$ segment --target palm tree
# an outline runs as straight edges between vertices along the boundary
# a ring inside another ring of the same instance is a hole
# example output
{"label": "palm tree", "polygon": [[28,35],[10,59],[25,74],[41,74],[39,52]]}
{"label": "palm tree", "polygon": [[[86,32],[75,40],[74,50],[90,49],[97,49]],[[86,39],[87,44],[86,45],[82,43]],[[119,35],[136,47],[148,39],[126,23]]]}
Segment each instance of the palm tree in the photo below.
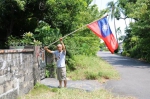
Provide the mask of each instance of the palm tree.
{"label": "palm tree", "polygon": [[112,21],[113,19],[114,23],[115,33],[117,41],[118,41],[117,32],[116,27],[115,16],[117,9],[117,2],[111,1],[107,3],[107,5],[110,15]]}
{"label": "palm tree", "polygon": [[124,13],[126,13],[124,9],[123,10],[119,3],[117,3],[116,12],[115,13],[115,17],[117,20],[122,19],[125,21],[125,25],[127,29],[126,17],[127,18],[126,14]]}

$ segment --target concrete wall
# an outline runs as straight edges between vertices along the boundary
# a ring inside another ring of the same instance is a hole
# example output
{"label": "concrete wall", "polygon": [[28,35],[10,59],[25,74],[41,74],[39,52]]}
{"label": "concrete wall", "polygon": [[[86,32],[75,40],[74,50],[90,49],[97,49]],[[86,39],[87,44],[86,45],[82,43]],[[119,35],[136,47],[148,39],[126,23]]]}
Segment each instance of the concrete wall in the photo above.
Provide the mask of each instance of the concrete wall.
{"label": "concrete wall", "polygon": [[38,59],[39,47],[35,47],[35,49],[18,49],[4,50],[0,50],[0,99],[16,99],[18,95],[22,95],[28,93],[33,87],[36,82],[40,81],[41,77],[45,71],[39,67]]}

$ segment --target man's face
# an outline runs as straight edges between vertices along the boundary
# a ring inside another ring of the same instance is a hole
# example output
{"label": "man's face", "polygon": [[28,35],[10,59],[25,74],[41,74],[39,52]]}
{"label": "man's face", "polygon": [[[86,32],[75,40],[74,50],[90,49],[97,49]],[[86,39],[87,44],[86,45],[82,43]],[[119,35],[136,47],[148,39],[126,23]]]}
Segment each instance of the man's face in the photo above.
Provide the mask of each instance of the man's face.
{"label": "man's face", "polygon": [[62,45],[60,44],[57,45],[57,50],[60,51],[62,51]]}

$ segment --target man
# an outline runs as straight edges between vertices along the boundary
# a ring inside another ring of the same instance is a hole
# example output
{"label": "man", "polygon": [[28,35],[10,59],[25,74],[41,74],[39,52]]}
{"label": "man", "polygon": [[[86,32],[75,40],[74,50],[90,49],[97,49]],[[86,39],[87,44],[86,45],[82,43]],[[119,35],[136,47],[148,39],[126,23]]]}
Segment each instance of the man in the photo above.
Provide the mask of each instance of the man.
{"label": "man", "polygon": [[56,51],[52,51],[50,50],[46,47],[43,48],[47,51],[47,52],[55,54],[56,59],[57,63],[56,62],[57,67],[57,71],[56,69],[57,74],[57,78],[59,81],[59,86],[57,87],[61,88],[62,86],[62,81],[64,81],[64,87],[67,87],[66,72],[66,67],[65,63],[66,51],[65,46],[62,40],[62,38],[60,38],[60,42],[62,43],[57,45],[57,50]]}

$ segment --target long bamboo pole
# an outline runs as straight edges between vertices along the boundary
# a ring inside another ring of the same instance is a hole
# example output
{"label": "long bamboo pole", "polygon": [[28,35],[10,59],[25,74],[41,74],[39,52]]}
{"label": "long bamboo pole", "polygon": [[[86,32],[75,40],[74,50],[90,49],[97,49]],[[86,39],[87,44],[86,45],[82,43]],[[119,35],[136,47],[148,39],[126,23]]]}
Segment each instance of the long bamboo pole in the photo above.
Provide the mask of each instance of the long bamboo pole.
{"label": "long bamboo pole", "polygon": [[[81,27],[82,28],[77,29],[70,33],[60,38],[62,38],[62,39],[78,31],[82,29],[88,25],[88,24],[85,25]],[[104,18],[108,16],[108,14],[98,19],[93,21],[90,23],[89,24],[93,23],[94,22]],[[55,41],[47,46],[48,47],[54,44],[59,41],[59,39]]]}

